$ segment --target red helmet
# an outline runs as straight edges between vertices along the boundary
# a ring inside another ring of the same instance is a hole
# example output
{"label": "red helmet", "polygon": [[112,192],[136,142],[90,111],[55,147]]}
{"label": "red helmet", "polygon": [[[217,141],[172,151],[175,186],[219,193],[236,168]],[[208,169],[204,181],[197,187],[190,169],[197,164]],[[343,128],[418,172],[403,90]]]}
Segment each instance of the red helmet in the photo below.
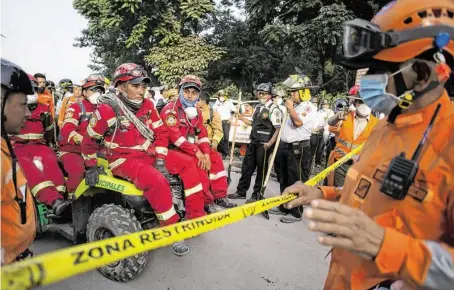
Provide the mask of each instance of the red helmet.
{"label": "red helmet", "polygon": [[359,85],[353,85],[355,86],[351,87],[348,93],[349,96],[356,96],[358,94],[359,90]]}
{"label": "red helmet", "polygon": [[128,82],[128,81],[132,84],[138,84],[142,82],[151,83],[151,79],[149,78],[147,73],[144,69],[143,67],[133,63],[124,63],[117,68],[114,74],[114,87],[118,87],[116,86],[121,82]]}
{"label": "red helmet", "polygon": [[31,74],[27,74],[29,79],[32,83],[34,85],[38,85],[37,79],[32,75]]}
{"label": "red helmet", "polygon": [[99,74],[92,74],[86,79],[85,79],[83,85],[82,83],[82,88],[85,89],[92,89],[97,87],[105,91],[105,78],[103,75]]}
{"label": "red helmet", "polygon": [[183,88],[193,87],[199,90],[200,91],[202,87],[202,84],[200,78],[194,75],[185,75],[181,80],[179,84],[179,89]]}

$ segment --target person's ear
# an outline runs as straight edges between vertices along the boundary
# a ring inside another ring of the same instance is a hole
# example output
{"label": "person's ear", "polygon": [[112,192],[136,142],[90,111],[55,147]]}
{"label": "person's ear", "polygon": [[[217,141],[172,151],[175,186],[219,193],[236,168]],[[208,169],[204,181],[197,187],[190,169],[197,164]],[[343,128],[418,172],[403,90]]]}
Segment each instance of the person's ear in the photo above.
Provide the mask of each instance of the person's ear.
{"label": "person's ear", "polygon": [[411,66],[413,73],[408,73],[413,79],[413,86],[408,86],[409,88],[413,88],[416,92],[424,90],[431,82],[436,80],[436,76],[435,69],[436,64],[434,62],[423,60],[418,60]]}

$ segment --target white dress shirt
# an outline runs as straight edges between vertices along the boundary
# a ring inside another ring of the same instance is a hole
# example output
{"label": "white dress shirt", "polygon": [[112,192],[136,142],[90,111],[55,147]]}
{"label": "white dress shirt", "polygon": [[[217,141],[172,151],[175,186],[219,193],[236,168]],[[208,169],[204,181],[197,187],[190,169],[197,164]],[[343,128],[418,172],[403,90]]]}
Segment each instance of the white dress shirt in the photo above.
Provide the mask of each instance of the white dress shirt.
{"label": "white dress shirt", "polygon": [[215,104],[213,106],[213,110],[219,113],[220,116],[222,121],[229,120],[231,116],[231,112],[235,112],[236,111],[236,107],[235,106],[231,100],[226,100],[223,102],[218,101],[220,100],[216,100]]}
{"label": "white dress shirt", "polygon": [[300,141],[309,140],[312,133],[312,129],[316,126],[317,118],[317,110],[315,106],[309,101],[305,101],[298,104],[294,108],[300,119],[303,123],[303,125],[299,127],[294,126],[290,116],[288,116],[287,120],[283,127],[283,131],[281,137],[281,141],[287,143],[291,143]]}

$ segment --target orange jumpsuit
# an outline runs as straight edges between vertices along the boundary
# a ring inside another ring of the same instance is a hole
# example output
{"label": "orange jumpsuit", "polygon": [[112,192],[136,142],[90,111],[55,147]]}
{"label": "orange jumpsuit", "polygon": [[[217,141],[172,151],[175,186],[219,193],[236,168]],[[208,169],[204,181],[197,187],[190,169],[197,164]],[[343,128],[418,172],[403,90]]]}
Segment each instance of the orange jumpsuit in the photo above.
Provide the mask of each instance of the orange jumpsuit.
{"label": "orange jumpsuit", "polygon": [[[372,130],[379,121],[376,117],[370,115],[368,123],[364,130],[359,135],[355,140],[354,137],[354,130],[355,112],[351,112],[347,115],[346,120],[340,122],[341,124],[337,126],[338,128],[337,130],[335,126],[331,126],[330,131],[335,132],[336,136],[336,145],[329,157],[328,166],[334,164],[335,162],[366,141],[370,134]],[[333,186],[341,186],[335,184],[335,170],[327,177],[328,185]],[[336,170],[342,170],[340,168]]]}
{"label": "orange jumpsuit", "polygon": [[[386,119],[381,120],[372,132],[365,144],[358,162],[353,165],[348,172],[342,190],[331,187],[321,187],[325,199],[334,200],[339,197],[341,203],[360,209],[386,229],[383,243],[375,261],[367,261],[347,250],[335,248],[332,253],[331,263],[324,289],[353,289],[369,289],[386,280],[402,280],[413,289],[417,287],[427,289],[454,289],[454,158],[453,154],[454,138],[454,107],[445,91],[443,96],[432,104],[417,112],[403,114],[397,117],[395,124],[388,123]],[[396,200],[381,192],[380,187],[385,173],[391,160],[402,152],[406,153],[407,158],[411,158],[426,129],[438,103],[443,104],[420,157],[418,172],[405,200]]]}
{"label": "orange jumpsuit", "polygon": [[[19,164],[18,163],[16,168],[17,184],[17,196],[14,187],[14,183],[12,177],[12,159],[5,140],[1,138],[1,197],[1,240],[0,238],[2,257],[2,264],[7,264],[15,261],[16,257],[25,251],[32,243],[34,239],[36,231],[36,221],[34,203],[29,187]],[[20,208],[18,203],[15,199],[16,197],[26,201],[26,221],[22,225]]]}
{"label": "orange jumpsuit", "polygon": [[63,126],[63,122],[64,122],[67,109],[72,106],[72,104],[76,103],[78,99],[78,98],[73,95],[74,96],[70,96],[63,99],[61,108],[60,109],[58,117],[58,126],[61,128]]}
{"label": "orange jumpsuit", "polygon": [[44,93],[40,94],[38,94],[37,102],[41,104],[46,105],[49,107],[49,110],[53,118],[55,118],[55,109],[54,98],[52,94],[52,93],[47,90]]}

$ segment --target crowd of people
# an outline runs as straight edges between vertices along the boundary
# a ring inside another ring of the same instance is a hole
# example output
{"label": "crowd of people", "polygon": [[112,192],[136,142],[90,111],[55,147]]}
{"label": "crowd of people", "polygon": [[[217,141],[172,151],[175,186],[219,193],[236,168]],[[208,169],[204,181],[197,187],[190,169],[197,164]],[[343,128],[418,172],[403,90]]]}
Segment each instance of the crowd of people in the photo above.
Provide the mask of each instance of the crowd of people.
{"label": "crowd of people", "polygon": [[[346,22],[342,63],[350,69],[370,68],[358,85],[350,90],[348,100],[338,100],[333,104],[312,97],[308,76],[292,75],[282,82],[284,90],[267,83],[258,84],[254,92],[259,103],[251,116],[234,113],[238,110],[224,91],[218,91],[215,105],[210,108],[208,95],[203,92],[201,79],[193,75],[183,76],[177,88],[150,90],[151,80],[141,66],[131,63],[121,64],[113,74],[112,84],[101,74],[91,74],[79,85],[65,78],[56,85],[40,73],[26,74],[17,64],[1,59],[2,111],[2,265],[28,257],[35,230],[34,199],[48,206],[54,214],[61,215],[68,210],[72,195],[84,178],[89,186],[96,185],[103,170],[97,164],[97,156],[105,156],[114,175],[129,181],[141,190],[162,225],[170,225],[180,220],[173,204],[167,174],[179,174],[184,186],[186,219],[194,219],[217,211],[216,205],[229,209],[238,205],[229,200],[245,199],[255,171],[255,183],[246,204],[260,200],[271,153],[277,147],[273,165],[283,194],[299,194],[297,199],[268,212],[282,216],[281,223],[292,223],[307,218],[309,230],[322,233],[318,240],[321,244],[333,247],[330,268],[324,289],[452,289],[454,282],[454,162],[452,155],[454,108],[444,87],[451,74],[449,66],[454,54],[454,3],[444,0],[422,1],[399,0],[386,5],[370,22],[358,19]],[[229,132],[233,117],[253,127],[236,191],[227,196],[228,184],[223,159],[230,153]],[[304,185],[311,175],[311,168],[331,165],[362,144],[362,151],[331,173],[324,186],[312,187]],[[171,245],[172,253],[181,256],[189,252],[188,243],[181,241]]]}

